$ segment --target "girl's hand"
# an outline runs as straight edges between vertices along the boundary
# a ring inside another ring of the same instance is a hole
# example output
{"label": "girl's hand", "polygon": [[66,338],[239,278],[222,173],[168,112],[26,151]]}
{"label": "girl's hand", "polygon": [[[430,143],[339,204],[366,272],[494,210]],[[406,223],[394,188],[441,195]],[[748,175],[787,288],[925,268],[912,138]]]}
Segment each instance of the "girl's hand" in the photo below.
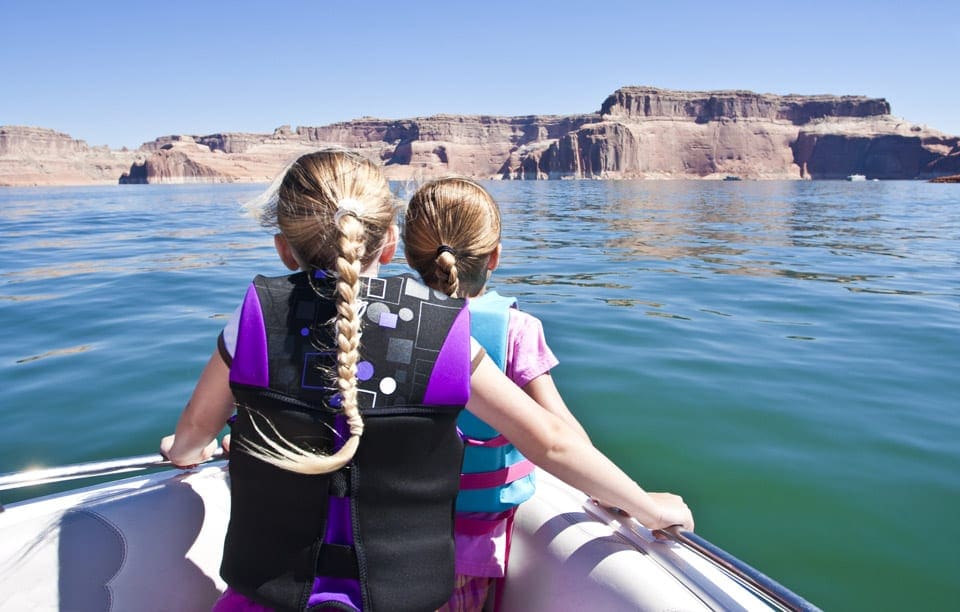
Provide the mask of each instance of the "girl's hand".
{"label": "girl's hand", "polygon": [[162,438],[160,445],[160,451],[162,455],[168,459],[177,467],[183,469],[190,469],[201,463],[210,459],[218,449],[219,445],[216,439],[213,440],[197,452],[186,455],[182,454],[182,450],[176,448],[176,436],[171,434]]}
{"label": "girl's hand", "polygon": [[658,519],[653,525],[644,525],[651,530],[664,529],[676,525],[687,531],[694,531],[694,523],[692,512],[680,496],[671,493],[655,492],[648,493],[654,500],[660,508],[660,513]]}
{"label": "girl's hand", "polygon": [[166,436],[161,439],[159,451],[165,458],[169,460],[169,453],[173,445],[175,439],[175,435],[171,434]]}

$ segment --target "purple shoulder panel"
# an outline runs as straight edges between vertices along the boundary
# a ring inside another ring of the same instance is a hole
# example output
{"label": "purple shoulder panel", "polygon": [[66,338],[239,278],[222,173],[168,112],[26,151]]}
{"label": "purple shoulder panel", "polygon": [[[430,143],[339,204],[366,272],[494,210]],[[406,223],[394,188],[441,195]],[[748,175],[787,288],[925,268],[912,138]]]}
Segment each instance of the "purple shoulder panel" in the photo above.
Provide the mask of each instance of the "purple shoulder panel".
{"label": "purple shoulder panel", "polygon": [[234,383],[267,388],[269,384],[269,376],[266,333],[264,325],[263,315],[255,287],[252,283],[247,291],[242,305],[237,335],[237,343],[233,360],[230,370],[230,382]]}
{"label": "purple shoulder panel", "polygon": [[470,396],[470,311],[465,305],[454,321],[442,346],[429,379],[423,401],[427,405],[465,405]]}

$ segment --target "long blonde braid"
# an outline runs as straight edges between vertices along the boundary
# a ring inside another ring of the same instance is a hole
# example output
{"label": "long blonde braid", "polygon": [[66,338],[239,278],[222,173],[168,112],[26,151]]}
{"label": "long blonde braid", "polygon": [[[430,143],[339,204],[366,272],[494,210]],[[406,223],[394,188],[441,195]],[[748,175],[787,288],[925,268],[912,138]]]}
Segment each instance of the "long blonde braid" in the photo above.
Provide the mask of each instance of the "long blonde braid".
{"label": "long blonde braid", "polygon": [[360,308],[361,271],[380,251],[394,218],[395,210],[387,182],[378,166],[354,154],[336,149],[303,155],[288,170],[261,217],[264,224],[278,227],[302,261],[313,269],[334,270],[336,274],[336,317],[334,323],[334,333],[337,350],[336,384],[342,409],[350,431],[349,437],[335,454],[327,455],[299,447],[282,436],[264,415],[259,415],[269,426],[271,433],[267,436],[252,417],[253,426],[265,444],[243,440],[241,448],[259,459],[283,469],[306,474],[328,473],[344,466],[356,453],[363,430],[363,422],[358,403],[357,370],[361,336]]}
{"label": "long blonde braid", "polygon": [[351,435],[348,442],[358,441],[363,431],[363,422],[359,410],[357,396],[357,366],[361,334],[359,310],[360,277],[361,263],[364,255],[363,226],[359,219],[351,213],[342,217],[338,224],[340,232],[339,253],[336,261],[337,281],[337,309],[336,330],[338,387],[340,391],[341,405],[348,423]]}

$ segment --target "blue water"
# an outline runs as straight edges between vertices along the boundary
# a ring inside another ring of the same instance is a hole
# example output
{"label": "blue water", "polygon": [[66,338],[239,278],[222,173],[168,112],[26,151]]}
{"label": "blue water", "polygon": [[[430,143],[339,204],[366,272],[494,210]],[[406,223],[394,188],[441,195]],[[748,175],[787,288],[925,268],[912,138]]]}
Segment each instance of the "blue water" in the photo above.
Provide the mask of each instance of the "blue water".
{"label": "blue water", "polygon": [[[695,511],[698,532],[828,610],[955,609],[960,596],[960,376],[960,187],[916,182],[561,182],[488,183],[504,212],[504,257],[492,283],[543,320],[550,343],[562,363],[554,372],[561,391],[598,446],[648,489],[681,492]],[[160,436],[170,432],[200,370],[214,348],[215,337],[254,273],[283,274],[269,234],[241,214],[240,204],[260,193],[260,185],[0,189],[0,379],[4,425],[0,430],[0,472],[153,452]]]}

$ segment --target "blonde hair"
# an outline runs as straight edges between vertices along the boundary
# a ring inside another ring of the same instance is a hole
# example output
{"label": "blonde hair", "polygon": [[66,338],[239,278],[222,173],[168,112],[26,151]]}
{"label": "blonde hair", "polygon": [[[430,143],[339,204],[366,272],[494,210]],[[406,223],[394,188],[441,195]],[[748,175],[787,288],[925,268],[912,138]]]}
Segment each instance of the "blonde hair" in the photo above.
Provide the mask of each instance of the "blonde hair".
{"label": "blonde hair", "polygon": [[426,285],[455,297],[466,297],[478,295],[486,284],[488,260],[501,241],[501,221],[499,208],[488,192],[473,180],[457,177],[448,177],[432,181],[422,186],[413,196],[408,205],[403,226],[404,251],[408,262],[420,275]]}
{"label": "blonde hair", "polygon": [[283,469],[306,474],[328,473],[344,466],[355,455],[363,429],[363,421],[358,407],[357,370],[361,332],[359,308],[360,271],[378,257],[395,217],[394,201],[387,182],[379,167],[359,155],[343,150],[324,150],[302,155],[285,172],[269,196],[259,218],[264,225],[277,228],[283,234],[302,266],[310,270],[331,270],[336,278],[336,315],[333,324],[337,352],[336,379],[341,408],[349,426],[350,436],[335,455],[325,455],[299,447],[283,437],[268,420],[272,435],[266,435],[251,417],[253,427],[265,444],[241,440],[241,448],[255,457]]}

